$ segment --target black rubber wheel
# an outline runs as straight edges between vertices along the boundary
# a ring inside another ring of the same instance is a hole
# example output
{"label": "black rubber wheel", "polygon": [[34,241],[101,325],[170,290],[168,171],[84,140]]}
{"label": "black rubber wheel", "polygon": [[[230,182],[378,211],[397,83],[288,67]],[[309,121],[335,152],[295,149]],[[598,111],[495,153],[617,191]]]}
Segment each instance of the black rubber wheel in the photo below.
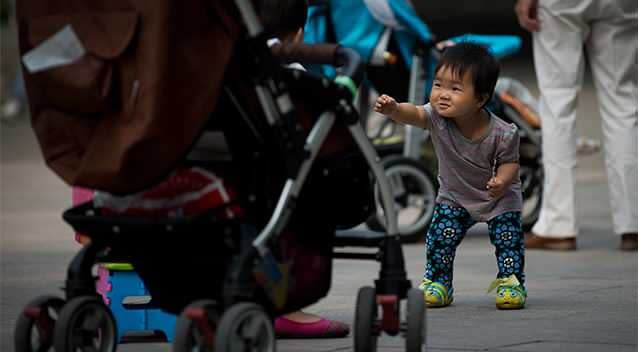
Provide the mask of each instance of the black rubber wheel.
{"label": "black rubber wheel", "polygon": [[213,352],[215,345],[215,337],[219,316],[217,309],[217,304],[211,300],[199,300],[187,306],[182,312],[177,319],[175,327],[175,332],[173,344],[173,351],[176,352],[206,351]]}
{"label": "black rubber wheel", "polygon": [[[419,161],[401,156],[392,155],[382,160],[385,171],[392,187],[393,199],[399,223],[399,231],[402,243],[413,243],[423,239],[430,224],[433,215],[437,193],[436,180],[430,173]],[[369,228],[376,231],[385,231],[385,225],[386,221],[381,201],[379,188],[375,185],[375,192],[376,212],[365,222]]]}
{"label": "black rubber wheel", "polygon": [[240,351],[263,352],[274,352],[276,348],[276,340],[272,320],[259,305],[252,303],[239,303],[226,310],[220,320],[217,331],[215,342],[215,352],[231,352]]}
{"label": "black rubber wheel", "polygon": [[64,300],[58,297],[49,295],[37,297],[27,304],[19,316],[17,320],[14,332],[14,347],[16,352],[44,352],[52,350],[54,338],[54,328],[60,311],[64,304]]}
{"label": "black rubber wheel", "polygon": [[533,168],[522,164],[519,173],[521,181],[521,186],[523,198],[522,221],[522,226],[524,231],[530,231],[533,226],[539,218],[542,202],[544,182],[544,174],[542,165]]}
{"label": "black rubber wheel", "polygon": [[377,349],[377,341],[379,333],[378,329],[377,314],[376,292],[373,287],[366,286],[359,289],[356,303],[356,307],[354,323],[354,352],[375,352]]}
{"label": "black rubber wheel", "polygon": [[406,332],[405,336],[406,352],[422,352],[425,346],[426,332],[426,307],[425,305],[423,291],[413,288],[408,291],[407,299],[406,318]]}
{"label": "black rubber wheel", "polygon": [[56,352],[74,352],[78,351],[111,352],[115,352],[117,345],[117,333],[115,320],[110,310],[103,302],[99,296],[81,296],[72,299],[63,306],[57,323],[54,330],[54,344]]}

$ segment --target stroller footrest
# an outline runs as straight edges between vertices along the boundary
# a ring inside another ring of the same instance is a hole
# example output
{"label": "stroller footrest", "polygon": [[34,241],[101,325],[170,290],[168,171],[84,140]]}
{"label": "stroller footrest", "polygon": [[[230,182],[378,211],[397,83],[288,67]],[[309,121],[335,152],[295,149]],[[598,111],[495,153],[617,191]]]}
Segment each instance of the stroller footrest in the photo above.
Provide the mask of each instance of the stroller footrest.
{"label": "stroller footrest", "polygon": [[[117,325],[118,341],[122,342],[145,336],[150,339],[172,341],[177,317],[172,314],[167,313],[154,306],[149,293],[141,279],[128,263],[116,263],[119,265],[105,264],[100,264],[98,268],[98,275],[97,290],[102,296],[107,306],[111,309]],[[135,335],[143,332],[154,334],[151,335]]]}

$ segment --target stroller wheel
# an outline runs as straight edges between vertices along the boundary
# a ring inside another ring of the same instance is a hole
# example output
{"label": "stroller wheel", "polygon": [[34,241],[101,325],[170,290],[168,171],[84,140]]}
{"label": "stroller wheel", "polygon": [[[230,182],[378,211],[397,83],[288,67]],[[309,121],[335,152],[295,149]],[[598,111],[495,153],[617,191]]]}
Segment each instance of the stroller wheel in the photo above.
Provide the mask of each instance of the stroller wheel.
{"label": "stroller wheel", "polygon": [[[411,158],[399,156],[391,156],[383,159],[383,163],[386,174],[392,187],[393,201],[398,219],[398,228],[402,243],[413,243],[423,238],[433,216],[437,191],[435,180],[420,162]],[[386,219],[380,196],[379,188],[375,186],[375,194],[376,212],[366,223],[370,229],[383,232],[386,228]]]}
{"label": "stroller wheel", "polygon": [[377,318],[377,312],[376,293],[373,287],[366,286],[359,289],[356,304],[356,308],[354,324],[354,352],[373,352],[377,350],[377,338],[379,334],[379,330]]}
{"label": "stroller wheel", "polygon": [[266,352],[274,352],[276,343],[274,330],[272,320],[263,310],[259,305],[252,303],[240,303],[233,306],[223,314],[218,327],[215,342],[215,352],[245,351]]}
{"label": "stroller wheel", "polygon": [[110,309],[103,302],[99,296],[81,296],[72,299],[63,306],[57,323],[54,330],[54,343],[56,352],[94,351],[105,352],[115,352],[117,345],[117,334],[115,321]]}
{"label": "stroller wheel", "polygon": [[527,165],[522,165],[519,172],[523,197],[522,220],[523,231],[530,231],[533,226],[539,218],[542,202],[544,175],[542,165],[539,167],[534,167]]}
{"label": "stroller wheel", "polygon": [[426,307],[424,301],[423,291],[413,288],[408,291],[407,299],[406,324],[407,325],[405,334],[406,342],[406,352],[420,352],[425,344],[426,334]]}
{"label": "stroller wheel", "polygon": [[217,304],[211,300],[199,300],[187,306],[182,312],[176,322],[173,346],[173,352],[208,351],[214,351],[215,339],[215,335],[219,318],[217,310]]}
{"label": "stroller wheel", "polygon": [[49,351],[53,346],[54,329],[58,316],[60,310],[64,304],[64,300],[55,296],[48,295],[38,297],[27,304],[18,318],[14,333],[14,346],[16,352]]}

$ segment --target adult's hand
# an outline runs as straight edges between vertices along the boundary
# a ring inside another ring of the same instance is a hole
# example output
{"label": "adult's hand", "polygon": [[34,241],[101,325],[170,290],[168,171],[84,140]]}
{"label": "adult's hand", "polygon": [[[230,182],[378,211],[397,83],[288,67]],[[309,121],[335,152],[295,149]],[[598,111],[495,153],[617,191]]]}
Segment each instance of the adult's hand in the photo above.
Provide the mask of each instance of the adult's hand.
{"label": "adult's hand", "polygon": [[538,0],[518,0],[515,6],[515,10],[520,26],[527,30],[531,32],[535,32],[540,30],[540,22],[538,18]]}

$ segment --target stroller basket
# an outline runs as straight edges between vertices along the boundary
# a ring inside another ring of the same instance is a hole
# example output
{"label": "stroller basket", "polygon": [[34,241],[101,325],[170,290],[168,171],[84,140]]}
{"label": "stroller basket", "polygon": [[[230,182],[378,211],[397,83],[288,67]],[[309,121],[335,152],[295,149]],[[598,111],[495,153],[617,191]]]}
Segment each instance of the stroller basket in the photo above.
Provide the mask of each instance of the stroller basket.
{"label": "stroller basket", "polygon": [[[92,202],[88,202],[64,211],[63,217],[75,230],[89,236],[92,240],[91,248],[84,248],[86,255],[76,257],[77,266],[71,265],[67,282],[67,290],[76,286],[70,283],[75,279],[86,280],[87,271],[78,268],[92,267],[86,263],[99,262],[122,262],[131,263],[143,280],[152,297],[151,304],[176,315],[185,306],[194,300],[205,298],[219,299],[223,280],[215,280],[210,278],[223,278],[230,262],[231,255],[238,251],[240,236],[235,235],[240,232],[239,220],[219,219],[216,212],[207,212],[191,216],[171,218],[159,218],[101,215]],[[176,253],[188,253],[188,255],[180,255]],[[70,275],[78,272],[78,276]]]}

